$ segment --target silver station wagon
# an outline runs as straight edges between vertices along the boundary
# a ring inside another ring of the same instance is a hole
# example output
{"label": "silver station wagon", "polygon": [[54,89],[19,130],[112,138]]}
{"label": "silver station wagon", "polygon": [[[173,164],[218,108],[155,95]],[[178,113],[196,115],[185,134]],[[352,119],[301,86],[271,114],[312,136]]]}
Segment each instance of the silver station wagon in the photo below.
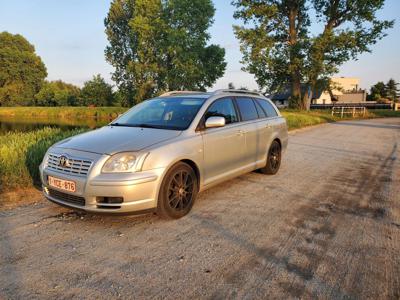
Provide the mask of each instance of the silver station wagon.
{"label": "silver station wagon", "polygon": [[265,174],[275,174],[279,170],[283,151],[287,147],[288,137],[286,122],[274,104],[261,94],[254,92],[231,90],[219,90],[211,93],[193,92],[170,92],[156,98],[145,101],[135,106],[105,127],[69,138],[55,144],[47,152],[40,167],[41,178],[45,197],[54,202],[71,208],[100,213],[123,213],[155,211],[163,217],[178,218],[187,214],[191,209],[198,193],[214,185],[253,170],[257,170]]}

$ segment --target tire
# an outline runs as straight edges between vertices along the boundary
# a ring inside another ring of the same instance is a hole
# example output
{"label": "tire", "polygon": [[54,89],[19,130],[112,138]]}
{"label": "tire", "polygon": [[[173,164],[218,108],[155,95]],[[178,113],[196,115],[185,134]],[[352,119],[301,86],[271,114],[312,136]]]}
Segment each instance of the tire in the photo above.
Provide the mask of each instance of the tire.
{"label": "tire", "polygon": [[179,162],[169,169],[162,182],[158,199],[157,212],[158,215],[164,218],[173,219],[177,219],[182,217],[189,213],[192,208],[198,193],[198,179],[193,169],[185,163]]}
{"label": "tire", "polygon": [[281,151],[281,147],[280,143],[276,140],[274,140],[271,144],[271,145],[268,152],[266,166],[258,170],[262,173],[270,175],[275,175],[279,170],[281,163],[282,154]]}

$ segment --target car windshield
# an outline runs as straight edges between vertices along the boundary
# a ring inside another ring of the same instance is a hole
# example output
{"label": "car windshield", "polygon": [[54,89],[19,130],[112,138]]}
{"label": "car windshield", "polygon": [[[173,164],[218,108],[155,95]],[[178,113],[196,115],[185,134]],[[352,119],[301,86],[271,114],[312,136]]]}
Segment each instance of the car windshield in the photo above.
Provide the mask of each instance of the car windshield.
{"label": "car windshield", "polygon": [[145,101],[135,106],[116,120],[110,125],[115,126],[138,127],[177,130],[184,130],[188,128],[202,105],[206,99],[198,97],[178,97],[174,98],[171,97],[167,98],[157,98]]}

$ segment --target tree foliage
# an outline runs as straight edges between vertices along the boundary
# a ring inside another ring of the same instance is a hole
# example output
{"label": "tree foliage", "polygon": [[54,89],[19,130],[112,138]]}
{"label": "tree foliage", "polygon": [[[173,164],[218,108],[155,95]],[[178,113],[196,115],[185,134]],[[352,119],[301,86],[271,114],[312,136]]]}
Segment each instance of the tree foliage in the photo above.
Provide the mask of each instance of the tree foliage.
{"label": "tree foliage", "polygon": [[399,89],[398,87],[399,83],[398,83],[393,79],[389,79],[387,83],[381,82],[383,81],[378,82],[370,88],[370,92],[367,98],[371,101],[379,101],[383,99],[389,99],[393,101],[396,101],[397,97],[399,97]]}
{"label": "tree foliage", "polygon": [[225,50],[216,45],[206,45],[210,37],[207,31],[212,24],[215,11],[211,0],[114,0],[111,4],[110,10],[105,20],[106,32],[110,44],[105,51],[107,61],[115,67],[113,78],[125,98],[124,102],[131,104],[167,90],[196,89],[203,90],[212,85],[217,79],[223,75],[226,65],[224,60]]}
{"label": "tree foliage", "polygon": [[79,104],[89,106],[87,105],[102,106],[109,106],[113,105],[113,93],[111,84],[106,83],[99,73],[98,75],[93,76],[91,80],[85,82],[83,87],[81,91],[81,100]]}
{"label": "tree foliage", "polygon": [[[305,109],[309,107],[311,97],[309,92],[318,88],[329,88],[329,77],[336,73],[342,64],[351,59],[356,59],[360,53],[371,51],[370,46],[385,36],[385,30],[393,26],[393,21],[379,20],[375,15],[383,6],[385,0],[241,0],[232,1],[236,7],[235,18],[244,20],[244,26],[235,26],[235,32],[241,43],[241,49],[244,55],[243,59],[245,70],[255,75],[257,81],[260,87],[271,93],[279,90],[288,85],[291,86],[292,96],[290,102],[291,106]],[[318,33],[312,32],[312,18],[322,25],[322,31]],[[302,92],[301,86],[302,82],[309,85],[311,89]]]}
{"label": "tree foliage", "polygon": [[66,83],[60,80],[57,81],[45,82],[40,91],[36,94],[35,99],[35,105],[40,106],[74,106],[78,105],[80,96],[80,88],[71,84]]}
{"label": "tree foliage", "polygon": [[35,95],[40,89],[47,74],[46,68],[41,59],[35,52],[35,48],[22,36],[18,34],[14,35],[7,32],[0,32],[0,106],[25,105],[32,104]]}
{"label": "tree foliage", "polygon": [[387,83],[386,85],[386,89],[388,98],[392,100],[392,101],[396,101],[399,96],[399,89],[398,87],[399,83],[397,83],[394,79],[390,79]]}

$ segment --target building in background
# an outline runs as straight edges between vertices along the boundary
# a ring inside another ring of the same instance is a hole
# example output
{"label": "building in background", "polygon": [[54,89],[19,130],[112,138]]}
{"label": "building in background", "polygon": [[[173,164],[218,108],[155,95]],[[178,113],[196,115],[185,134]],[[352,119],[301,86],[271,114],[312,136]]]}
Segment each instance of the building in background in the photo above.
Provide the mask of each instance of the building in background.
{"label": "building in background", "polygon": [[[342,77],[331,77],[332,85],[332,92],[319,90],[313,91],[313,94],[311,104],[328,104],[337,103],[341,104],[346,103],[361,103],[366,102],[366,98],[367,94],[366,90],[360,89],[360,78]],[[275,103],[278,107],[288,107],[288,100],[291,94],[289,87],[285,91],[271,95],[271,98]],[[302,89],[302,93],[306,92],[307,86],[303,84]]]}

